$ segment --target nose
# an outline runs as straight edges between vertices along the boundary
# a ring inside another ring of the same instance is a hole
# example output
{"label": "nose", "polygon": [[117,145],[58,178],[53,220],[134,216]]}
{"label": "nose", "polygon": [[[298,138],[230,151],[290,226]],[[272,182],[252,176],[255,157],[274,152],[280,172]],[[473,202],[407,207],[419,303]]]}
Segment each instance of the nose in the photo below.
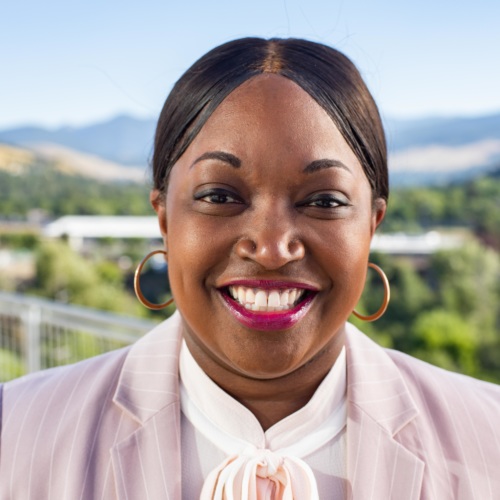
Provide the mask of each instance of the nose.
{"label": "nose", "polygon": [[242,259],[254,261],[267,270],[276,270],[291,262],[303,259],[305,255],[305,247],[298,233],[296,225],[290,215],[284,213],[278,214],[275,209],[268,213],[254,216],[250,221],[246,233],[237,241],[235,249],[237,255]]}

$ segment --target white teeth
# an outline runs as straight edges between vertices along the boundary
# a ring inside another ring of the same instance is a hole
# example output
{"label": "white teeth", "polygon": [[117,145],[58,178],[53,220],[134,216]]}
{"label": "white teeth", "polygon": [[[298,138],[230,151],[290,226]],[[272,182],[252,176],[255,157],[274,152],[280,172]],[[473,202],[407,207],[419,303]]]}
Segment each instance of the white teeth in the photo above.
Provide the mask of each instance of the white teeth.
{"label": "white teeth", "polygon": [[251,289],[247,289],[246,292],[245,298],[245,302],[252,304],[255,302],[255,294],[253,290]]}
{"label": "white teeth", "polygon": [[280,306],[280,295],[278,291],[271,291],[268,298],[267,303],[268,307],[271,307],[275,308]]}
{"label": "white teeth", "polygon": [[280,305],[282,306],[286,306],[288,305],[289,297],[289,292],[287,291],[285,291],[281,293],[280,300]]}
{"label": "white teeth", "polygon": [[262,311],[267,312],[287,310],[293,308],[306,291],[303,289],[291,289],[283,290],[277,289],[271,290],[255,289],[238,286],[228,286],[229,295],[247,309],[255,311]]}
{"label": "white teeth", "polygon": [[267,293],[262,290],[258,290],[255,296],[255,304],[260,307],[266,307],[268,306]]}

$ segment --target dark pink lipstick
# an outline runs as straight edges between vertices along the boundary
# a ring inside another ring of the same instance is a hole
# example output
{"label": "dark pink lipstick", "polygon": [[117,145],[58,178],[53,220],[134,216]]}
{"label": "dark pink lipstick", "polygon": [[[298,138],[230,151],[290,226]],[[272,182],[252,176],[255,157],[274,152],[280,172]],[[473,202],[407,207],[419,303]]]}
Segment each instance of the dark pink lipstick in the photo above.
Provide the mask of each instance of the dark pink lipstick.
{"label": "dark pink lipstick", "polygon": [[[317,290],[315,287],[301,283],[295,283],[282,281],[254,280],[237,280],[226,284],[224,288],[220,289],[221,295],[226,305],[235,319],[245,326],[254,330],[267,331],[272,331],[285,330],[295,325],[307,313],[316,294]],[[240,286],[257,289],[288,289],[295,288],[308,290],[311,293],[306,293],[299,303],[290,309],[279,311],[266,312],[262,311],[254,311],[246,308],[227,293],[227,287],[231,285]]]}

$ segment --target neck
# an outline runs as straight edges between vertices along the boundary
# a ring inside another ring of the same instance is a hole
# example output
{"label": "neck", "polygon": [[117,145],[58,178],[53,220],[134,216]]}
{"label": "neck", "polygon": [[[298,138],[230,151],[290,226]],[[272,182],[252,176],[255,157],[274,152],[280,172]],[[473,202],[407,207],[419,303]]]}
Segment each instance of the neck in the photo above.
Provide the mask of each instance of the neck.
{"label": "neck", "polygon": [[253,378],[221,364],[209,356],[187,337],[186,342],[191,353],[199,365],[211,379],[225,391],[250,410],[258,420],[264,430],[268,429],[278,422],[299,410],[307,404],[321,382],[329,372],[336,360],[344,343],[344,335],[338,335],[309,361],[295,370],[279,377]]}

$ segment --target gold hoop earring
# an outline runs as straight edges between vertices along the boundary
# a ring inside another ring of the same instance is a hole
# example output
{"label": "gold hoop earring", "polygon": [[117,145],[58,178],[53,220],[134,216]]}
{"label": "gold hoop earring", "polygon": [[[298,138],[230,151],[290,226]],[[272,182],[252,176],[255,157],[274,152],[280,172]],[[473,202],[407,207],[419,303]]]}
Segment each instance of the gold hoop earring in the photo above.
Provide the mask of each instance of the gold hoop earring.
{"label": "gold hoop earring", "polygon": [[173,298],[161,304],[155,304],[146,299],[141,290],[140,285],[140,274],[144,266],[149,259],[151,257],[156,254],[163,253],[166,257],[167,252],[163,250],[155,250],[146,255],[144,258],[139,264],[134,274],[134,290],[139,301],[143,305],[147,308],[154,310],[159,310],[164,308],[171,304],[174,300]]}
{"label": "gold hoop earring", "polygon": [[390,299],[390,286],[387,277],[383,271],[380,267],[372,263],[368,263],[368,267],[372,268],[378,273],[382,280],[384,288],[384,297],[383,302],[381,306],[378,311],[371,315],[362,315],[355,310],[353,310],[353,314],[360,319],[364,321],[371,322],[376,320],[380,318],[386,312]]}

